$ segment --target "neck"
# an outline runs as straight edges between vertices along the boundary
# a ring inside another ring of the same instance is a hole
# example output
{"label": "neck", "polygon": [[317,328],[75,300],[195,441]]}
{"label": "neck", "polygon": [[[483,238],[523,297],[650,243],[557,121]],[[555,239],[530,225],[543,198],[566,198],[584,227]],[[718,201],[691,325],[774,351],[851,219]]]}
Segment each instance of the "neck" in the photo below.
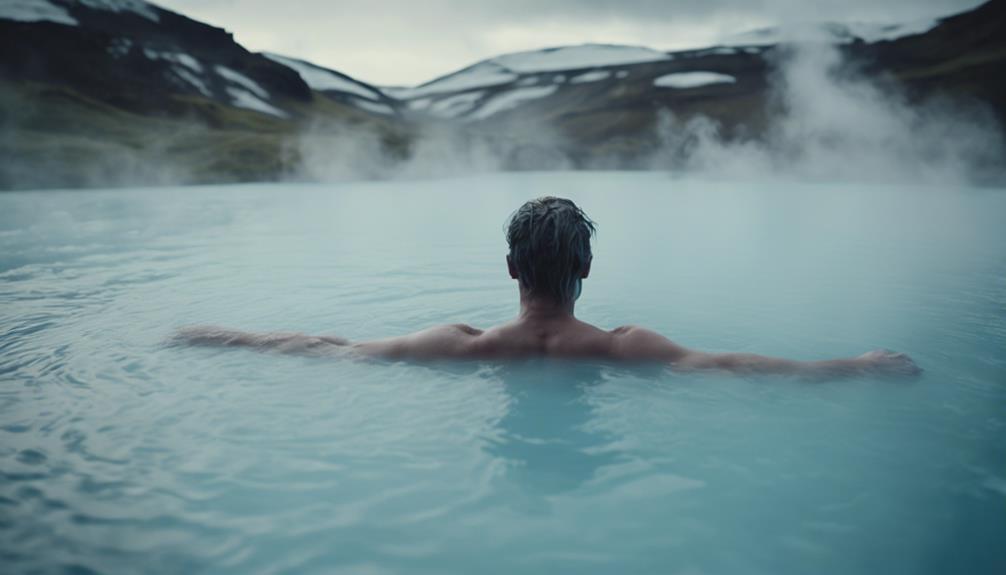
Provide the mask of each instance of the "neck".
{"label": "neck", "polygon": [[551,299],[536,297],[526,292],[522,289],[520,295],[520,308],[519,319],[533,319],[537,320],[544,319],[560,319],[573,318],[574,314],[574,302],[563,303],[559,303]]}

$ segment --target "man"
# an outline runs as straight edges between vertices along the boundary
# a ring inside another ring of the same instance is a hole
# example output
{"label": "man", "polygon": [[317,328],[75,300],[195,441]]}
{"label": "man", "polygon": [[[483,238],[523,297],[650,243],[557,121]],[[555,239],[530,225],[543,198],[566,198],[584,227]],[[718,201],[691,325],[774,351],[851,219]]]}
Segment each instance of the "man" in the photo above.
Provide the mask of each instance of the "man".
{"label": "man", "polygon": [[469,359],[500,360],[542,357],[603,360],[623,362],[660,362],[679,370],[719,370],[742,374],[784,374],[825,378],[863,374],[916,375],[921,371],[908,356],[880,349],[854,358],[805,362],[739,353],[709,353],[682,347],[663,336],[639,326],[622,326],[608,332],[574,318],[574,305],[591,268],[592,257],[590,241],[595,231],[594,224],[571,200],[547,197],[524,203],[510,219],[507,229],[509,253],[506,259],[511,277],[519,282],[520,312],[515,319],[485,331],[461,324],[436,326],[413,334],[381,340],[353,343],[338,337],[291,334],[257,334],[207,327],[185,328],[177,334],[181,340],[192,344],[239,346],[290,353],[325,354],[343,353],[382,358],[422,360],[439,359]]}

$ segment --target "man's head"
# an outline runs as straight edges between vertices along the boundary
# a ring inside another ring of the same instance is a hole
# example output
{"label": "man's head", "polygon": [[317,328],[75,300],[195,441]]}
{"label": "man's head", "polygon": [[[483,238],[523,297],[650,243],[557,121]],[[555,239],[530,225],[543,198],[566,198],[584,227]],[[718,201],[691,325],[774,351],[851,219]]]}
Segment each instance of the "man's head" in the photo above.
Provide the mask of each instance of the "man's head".
{"label": "man's head", "polygon": [[579,281],[588,276],[592,257],[590,240],[595,231],[594,223],[570,200],[553,197],[544,197],[524,203],[511,217],[506,229],[509,252],[507,259],[511,277],[519,280],[521,287],[533,296],[552,300],[561,304],[571,303],[579,294]]}

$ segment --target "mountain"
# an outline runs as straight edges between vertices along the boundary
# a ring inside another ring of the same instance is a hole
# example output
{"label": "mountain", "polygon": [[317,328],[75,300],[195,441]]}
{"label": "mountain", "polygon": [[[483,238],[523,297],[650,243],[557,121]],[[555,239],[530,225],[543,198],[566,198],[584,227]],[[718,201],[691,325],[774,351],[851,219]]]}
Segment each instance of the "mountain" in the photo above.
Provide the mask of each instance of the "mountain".
{"label": "mountain", "polygon": [[[385,89],[390,94],[403,100],[405,110],[414,117],[446,118],[465,125],[467,129],[521,141],[516,156],[551,162],[558,153],[574,167],[643,167],[636,160],[648,157],[647,151],[660,144],[653,128],[665,109],[684,121],[699,116],[711,119],[725,139],[760,138],[775,119],[773,76],[777,63],[787,58],[788,40],[831,44],[859,74],[894,84],[912,103],[936,97],[988,106],[1001,127],[1006,123],[1006,3],[997,0],[953,17],[895,25],[831,24],[787,30],[761,30],[732,37],[730,44],[702,49],[665,53],[640,47],[599,45],[570,46],[511,54],[486,60],[417,87]],[[535,150],[535,138],[541,138],[546,126],[548,146]]]}
{"label": "mountain", "polygon": [[288,142],[306,126],[322,122],[336,125],[363,126],[382,134],[392,148],[406,135],[403,125],[395,120],[397,104],[372,87],[341,74],[292,59],[253,53],[236,43],[230,33],[139,0],[7,0],[0,4],[0,155],[0,188],[35,187],[271,180],[297,170],[298,158]]}
{"label": "mountain", "polygon": [[[830,43],[862,73],[895,84],[913,101],[937,96],[983,103],[1002,126],[1006,121],[1006,12],[1000,0],[942,20],[894,25],[832,24],[796,30],[760,30],[734,37],[721,46],[668,53],[644,47],[605,45],[566,46],[497,56],[416,87],[379,88],[336,71],[285,55],[252,53],[236,43],[230,33],[140,0],[6,0],[0,8],[0,189],[271,180],[304,176],[306,163],[374,163],[362,175],[381,177],[403,162],[448,148],[462,152],[482,145],[504,169],[646,167],[641,160],[660,140],[655,128],[664,110],[681,119],[703,117],[715,122],[724,138],[759,139],[774,125],[773,74],[793,38]],[[310,137],[322,142],[320,146],[304,147]]]}
{"label": "mountain", "polygon": [[[577,167],[589,167],[595,158],[616,159],[618,165],[632,167],[632,158],[649,143],[658,112],[665,108],[682,115],[703,114],[731,126],[743,124],[753,129],[762,129],[769,67],[764,53],[771,49],[759,46],[725,47],[666,53],[642,47],[588,44],[509,54],[488,60],[411,89],[392,89],[387,92],[401,99],[412,118],[425,116],[449,119],[466,125],[469,130],[517,140],[542,138],[543,126],[549,126],[548,145],[552,150],[528,150],[516,145],[515,157],[534,158],[548,162],[557,151]],[[530,140],[525,147],[533,148],[536,144]]]}
{"label": "mountain", "polygon": [[399,102],[386,96],[381,90],[352,78],[344,74],[298,59],[271,53],[262,53],[265,57],[289,69],[294,70],[311,89],[320,93],[333,100],[351,105],[373,113],[392,116],[398,114]]}

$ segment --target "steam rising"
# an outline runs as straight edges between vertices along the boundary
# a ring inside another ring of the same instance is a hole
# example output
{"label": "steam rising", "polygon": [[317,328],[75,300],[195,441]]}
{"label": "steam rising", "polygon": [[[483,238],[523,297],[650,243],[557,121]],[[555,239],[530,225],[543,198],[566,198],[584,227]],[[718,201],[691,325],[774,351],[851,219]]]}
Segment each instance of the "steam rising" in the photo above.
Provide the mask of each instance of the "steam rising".
{"label": "steam rising", "polygon": [[293,177],[303,180],[325,182],[364,179],[403,179],[432,178],[513,170],[567,170],[576,167],[564,151],[566,142],[554,129],[539,122],[514,120],[488,130],[464,122],[422,124],[409,142],[389,142],[388,136],[364,128],[325,124],[314,125],[297,139],[293,153],[300,158],[300,168]]}
{"label": "steam rising", "polygon": [[[678,118],[669,110],[660,111],[650,136],[641,136],[634,156],[576,158],[570,151],[578,147],[558,130],[533,118],[521,118],[519,108],[503,122],[443,122],[407,126],[401,131],[334,124],[313,124],[272,148],[220,149],[218,157],[235,158],[267,169],[243,175],[244,179],[265,178],[280,172],[290,180],[326,182],[365,179],[417,179],[511,170],[626,169],[646,168],[699,177],[751,180],[782,179],[933,184],[937,185],[1003,183],[1006,147],[994,114],[980,102],[944,99],[916,102],[907,97],[892,79],[867,77],[845,61],[836,46],[806,43],[774,49],[768,130],[757,138],[728,138],[724,129],[709,117]],[[0,150],[17,150],[0,161],[0,188],[190,184],[206,180],[208,155],[198,150],[215,134],[209,127],[193,126],[161,131],[134,148],[110,142],[82,146],[72,136],[61,137],[58,149],[45,140],[20,139],[31,132],[17,127],[35,113],[31,102],[8,95],[0,99],[0,109],[16,112],[0,115]],[[66,178],[68,164],[74,172]],[[281,167],[271,172],[270,163]]]}
{"label": "steam rising", "polygon": [[792,47],[778,59],[773,88],[776,112],[768,133],[762,141],[726,141],[719,125],[704,116],[683,122],[668,112],[661,113],[658,129],[662,149],[654,156],[652,166],[712,176],[735,178],[791,178],[812,180],[950,184],[983,182],[1003,176],[1004,141],[993,114],[981,103],[938,99],[914,104],[893,84],[865,78],[843,61],[836,47],[820,44],[805,44]]}
{"label": "steam rising", "polygon": [[96,130],[90,133],[61,133],[58,129],[51,132],[36,129],[37,123],[48,124],[66,119],[51,120],[46,117],[47,113],[31,99],[8,90],[0,90],[0,189],[38,189],[61,187],[113,187],[143,185],[148,186],[180,185],[198,182],[193,163],[169,159],[178,157],[176,150],[206,139],[207,128],[189,123],[176,125],[169,129],[163,127],[155,136],[133,145],[126,145]]}
{"label": "steam rising", "polygon": [[293,153],[300,158],[300,167],[293,177],[302,180],[326,182],[366,179],[399,179],[430,178],[471,173],[494,172],[504,170],[498,150],[493,148],[488,140],[445,127],[429,127],[407,146],[407,150],[400,150],[375,131],[365,128],[326,124],[315,124],[295,141]]}

